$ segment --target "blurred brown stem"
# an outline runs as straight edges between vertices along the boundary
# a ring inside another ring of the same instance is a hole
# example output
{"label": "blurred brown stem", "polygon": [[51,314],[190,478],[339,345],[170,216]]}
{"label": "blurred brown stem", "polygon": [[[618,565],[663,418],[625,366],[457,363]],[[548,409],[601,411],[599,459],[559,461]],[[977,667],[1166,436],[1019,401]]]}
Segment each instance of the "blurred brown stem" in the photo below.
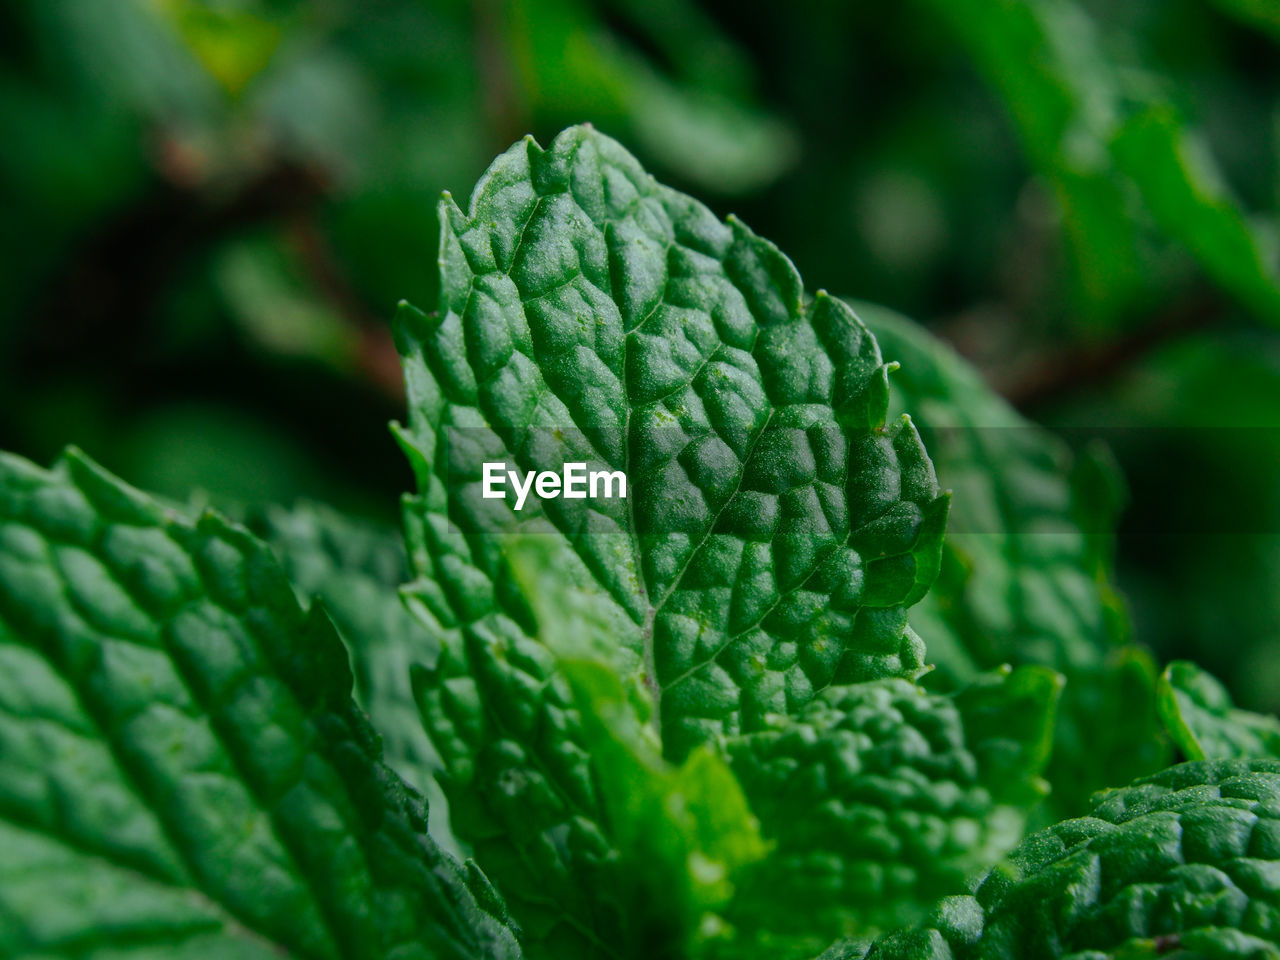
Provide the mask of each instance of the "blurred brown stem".
{"label": "blurred brown stem", "polygon": [[202,182],[173,175],[163,162],[156,164],[161,175],[145,198],[106,222],[52,280],[22,349],[27,370],[78,358],[135,357],[149,339],[156,301],[164,292],[174,274],[195,255],[236,229],[306,210],[329,189],[325,172],[279,157],[250,176],[226,195],[202,188]]}
{"label": "blurred brown stem", "polygon": [[1221,301],[1212,292],[1200,291],[1183,298],[1142,326],[1101,344],[1073,346],[1041,354],[1015,366],[1012,372],[1002,376],[994,370],[986,371],[989,382],[1016,407],[1025,411],[1108,381],[1130,368],[1140,359],[1158,347],[1181,336],[1209,327],[1221,314]]}
{"label": "blurred brown stem", "polygon": [[373,316],[368,306],[351,285],[344,274],[326,239],[311,216],[301,213],[290,218],[288,232],[291,245],[320,293],[335,307],[358,338],[357,368],[362,378],[392,400],[399,402],[405,397],[399,356],[388,324]]}

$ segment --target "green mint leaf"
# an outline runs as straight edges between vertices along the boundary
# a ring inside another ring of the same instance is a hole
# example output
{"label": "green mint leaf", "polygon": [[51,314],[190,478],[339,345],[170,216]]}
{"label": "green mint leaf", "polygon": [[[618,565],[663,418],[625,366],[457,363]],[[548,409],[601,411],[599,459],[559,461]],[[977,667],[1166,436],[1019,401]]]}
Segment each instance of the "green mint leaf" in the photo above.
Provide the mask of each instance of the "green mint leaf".
{"label": "green mint leaf", "polygon": [[988,674],[955,696],[930,695],[900,678],[828,688],[794,716],[770,715],[761,731],[728,738],[724,755],[702,746],[678,766],[663,761],[654,731],[643,723],[651,703],[643,685],[625,685],[627,655],[614,646],[610,605],[588,584],[565,578],[556,543],[542,536],[509,540],[506,553],[523,595],[529,598],[541,626],[543,647],[555,657],[554,676],[568,685],[581,725],[581,744],[589,755],[617,865],[609,889],[633,904],[621,920],[628,928],[627,943],[643,943],[645,955],[804,958],[840,932],[877,930],[919,918],[939,896],[964,890],[967,877],[995,862],[1021,839],[1029,810],[1042,799],[1060,677],[1040,667]]}
{"label": "green mint leaf", "polygon": [[1071,0],[987,3],[969,0],[954,3],[936,0],[927,6],[965,47],[978,70],[1006,105],[1027,158],[1045,177],[1061,210],[1078,296],[1090,306],[1089,315],[1121,313],[1144,295],[1150,267],[1139,252],[1147,239],[1130,201],[1131,189],[1109,161],[1107,141],[1120,113],[1113,66],[1100,52],[1095,23]]}
{"label": "green mint leaf", "polygon": [[1159,708],[1168,730],[1177,747],[1191,760],[1242,759],[1268,757],[1280,759],[1280,719],[1235,708],[1229,693],[1219,681],[1193,664],[1183,661],[1170,663],[1162,676],[1159,688]]}
{"label": "green mint leaf", "polygon": [[591,758],[592,777],[599,789],[601,813],[617,859],[611,878],[618,894],[631,906],[623,918],[630,949],[644,956],[695,956],[708,940],[722,940],[727,932],[719,915],[734,893],[737,874],[745,866],[761,861],[768,851],[756,819],[725,756],[710,745],[702,745],[677,765],[666,761],[654,729],[646,723],[652,704],[647,690],[638,682],[625,651],[616,648],[612,604],[593,586],[565,578],[557,544],[544,537],[528,537],[506,544],[513,574],[537,613],[542,644],[555,655],[557,676],[566,680],[581,727],[582,744]]}
{"label": "green mint leaf", "polygon": [[439,643],[404,606],[398,590],[410,577],[401,532],[351,520],[323,504],[301,503],[289,508],[271,506],[252,508],[245,519],[247,527],[273,548],[303,605],[319,600],[348,647],[355,681],[355,700],[368,713],[383,742],[384,759],[398,774],[419,791],[429,795],[440,758],[424,732],[409,680],[413,664],[433,664],[439,655]]}
{"label": "green mint leaf", "polygon": [[481,500],[478,458],[498,455],[523,470],[557,470],[574,461],[628,474],[627,499],[544,500],[543,515],[635,625],[629,638],[646,662],[667,754],[677,757],[712,735],[735,731],[764,713],[800,704],[829,683],[919,673],[921,649],[905,631],[905,607],[921,598],[934,578],[945,510],[927,457],[907,419],[886,428],[887,370],[873,339],[847,306],[824,295],[806,305],[800,280],[787,258],[736,220],[724,225],[699,203],[658,184],[615,142],[587,128],[572,128],[545,151],[528,139],[499,158],[477,187],[468,212],[442,204],[441,309],[433,318],[406,312],[401,325],[410,397],[409,445],[418,465],[426,510],[443,510],[466,533],[529,520],[505,501]]}
{"label": "green mint leaf", "polygon": [[808,957],[839,933],[876,931],[915,921],[941,896],[962,892],[969,877],[999,860],[1022,838],[1028,814],[1048,790],[1040,777],[1048,758],[1060,678],[1044,668],[1028,667],[987,676],[955,698],[926,693],[904,680],[887,680],[829,689],[794,718],[780,717],[769,730],[730,740],[732,765],[775,853],[746,874],[728,917],[738,928],[756,934],[734,956]]}
{"label": "green mint leaf", "polygon": [[252,535],[209,512],[191,522],[120,483],[74,451],[48,472],[7,454],[0,457],[0,848],[0,956],[159,958],[519,957],[493,891],[476,869],[458,865],[428,838],[422,802],[381,763],[377,737],[351,699],[352,678],[340,640],[321,611],[304,612],[270,551]]}
{"label": "green mint leaf", "polygon": [[[538,638],[531,611],[514,585],[503,554],[449,531],[447,518],[422,514],[411,505],[406,512],[406,532],[418,570],[438,570],[434,576],[420,578],[406,594],[411,606],[446,640],[434,667],[414,667],[414,690],[424,723],[444,763],[438,779],[448,799],[452,833],[470,845],[477,860],[495,881],[522,926],[522,942],[529,956],[552,958],[605,958],[628,955],[629,904],[617,893],[625,877],[619,848],[605,827],[605,801],[591,763],[591,743],[575,707],[573,690],[558,669],[555,655]],[[556,568],[568,576],[584,573],[566,561]]]}
{"label": "green mint leaf", "polygon": [[1207,274],[1260,319],[1280,325],[1280,271],[1275,264],[1274,241],[1255,226],[1229,189],[1205,139],[1192,129],[1172,105],[1159,101],[1140,104],[1117,131],[1110,148],[1118,168],[1136,183],[1147,209],[1162,228],[1190,251]]}
{"label": "green mint leaf", "polygon": [[943,485],[954,495],[941,575],[928,596],[912,610],[912,623],[929,641],[929,659],[938,669],[929,686],[954,688],[1001,664],[1041,664],[1066,676],[1049,779],[1055,786],[1048,802],[1057,817],[1082,814],[1093,791],[1123,784],[1161,768],[1169,760],[1155,709],[1156,670],[1147,652],[1127,642],[1127,617],[1111,583],[1110,554],[1119,496],[1108,462],[1086,452],[1076,458],[1060,439],[1019,416],[963,359],[916,324],[886,309],[857,303],[858,312],[877,337],[886,356],[902,362],[894,396],[915,414]]}
{"label": "green mint leaf", "polygon": [[[597,599],[611,651],[608,660],[642,721],[658,733],[659,754],[676,769],[705,744],[765,728],[771,717],[796,712],[830,685],[919,674],[924,650],[905,618],[935,577],[947,505],[909,419],[886,425],[888,368],[873,339],[847,306],[821,294],[809,302],[789,260],[738,222],[723,223],[695,201],[655,183],[618,144],[587,128],[573,128],[544,150],[529,139],[510,149],[484,176],[466,213],[447,201],[442,208],[441,307],[434,317],[404,307],[398,324],[410,401],[410,426],[398,433],[418,477],[419,494],[406,503],[406,532],[415,579],[405,597],[445,644],[436,666],[415,670],[415,692],[440,755],[455,828],[508,897],[531,950],[550,957],[648,955],[632,934],[637,906],[625,897],[624,839],[611,822],[591,738],[559,656],[540,637],[539,616],[511,569],[506,534],[533,530],[555,553],[557,575]],[[557,472],[570,461],[627,474],[627,499],[531,499],[523,507],[482,496],[481,462]]]}
{"label": "green mint leaf", "polygon": [[[734,78],[752,69],[715,21],[696,8],[668,6],[658,18],[650,7],[628,0],[618,6],[617,13],[671,64],[680,64],[680,83],[616,32],[603,31],[598,12],[575,0],[545,0],[536,17],[512,20],[513,42],[530,53],[515,62],[535,110],[549,106],[551,115],[567,116],[587,114],[617,123],[647,156],[682,180],[724,196],[761,190],[787,171],[798,157],[796,132],[785,120],[762,110]],[[588,46],[580,41],[587,34],[593,38]]]}
{"label": "green mint leaf", "polygon": [[1280,913],[1280,889],[1273,880],[1280,857],[1280,760],[1189,762],[1096,797],[1089,817],[1065,821],[1022,842],[1005,865],[992,869],[971,898],[955,898],[940,905],[927,925],[885,936],[868,951],[866,960],[1099,960],[1162,956],[1186,960],[1238,960],[1280,957],[1280,938],[1274,918]]}

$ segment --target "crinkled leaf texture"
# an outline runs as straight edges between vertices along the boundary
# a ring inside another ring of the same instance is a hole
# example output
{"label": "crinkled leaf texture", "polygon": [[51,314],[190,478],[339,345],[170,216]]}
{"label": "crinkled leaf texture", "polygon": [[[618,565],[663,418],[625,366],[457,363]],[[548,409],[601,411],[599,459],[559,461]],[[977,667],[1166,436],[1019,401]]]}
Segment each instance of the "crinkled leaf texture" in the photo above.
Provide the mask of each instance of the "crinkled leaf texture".
{"label": "crinkled leaf texture", "polygon": [[1168,763],[1155,708],[1156,670],[1147,652],[1127,641],[1127,618],[1111,583],[1110,554],[1119,496],[1108,461],[1087,450],[1075,456],[1060,439],[1018,415],[964,360],[913,322],[884,308],[856,304],[860,315],[876,335],[886,356],[902,363],[893,397],[917,419],[942,483],[953,491],[954,499],[939,581],[911,614],[913,624],[929,642],[929,661],[939,669],[926,681],[932,688],[952,688],[1004,663],[1044,665],[1066,676],[1049,779],[1056,786],[1048,805],[1055,818],[1082,814],[1093,791],[1125,784]]}
{"label": "crinkled leaf texture", "polygon": [[72,451],[49,472],[7,454],[0,457],[0,948],[5,957],[182,958],[517,958],[520,954],[497,897],[477,870],[454,862],[428,838],[423,803],[382,764],[377,737],[351,699],[352,678],[340,640],[321,612],[304,613],[270,551],[250,534],[209,512],[192,523],[122,484]]}
{"label": "crinkled leaf texture", "polygon": [[[582,126],[564,131],[547,151],[526,139],[499,158],[481,180],[465,213],[447,200],[442,204],[441,310],[430,317],[405,309],[400,323],[410,397],[410,429],[402,434],[420,479],[419,509],[433,533],[442,521],[470,535],[530,528],[540,518],[614,600],[630,627],[620,639],[641,658],[654,697],[666,754],[678,758],[711,736],[748,728],[767,712],[787,712],[830,683],[919,674],[923,647],[906,629],[906,607],[924,595],[935,576],[946,509],[927,456],[908,419],[886,427],[888,372],[874,339],[846,305],[823,294],[806,304],[799,275],[782,253],[735,220],[723,224],[698,202],[656,183],[616,142]],[[481,463],[493,458],[530,470],[559,470],[569,461],[627,474],[627,498],[549,499],[518,514],[512,500],[481,497]],[[448,566],[441,560],[421,571],[448,585]]]}
{"label": "crinkled leaf texture", "polygon": [[931,695],[901,679],[830,688],[793,718],[779,718],[767,730],[734,738],[728,746],[733,768],[776,853],[746,871],[728,917],[745,935],[733,956],[808,957],[838,933],[866,932],[915,921],[937,897],[963,890],[969,877],[997,861],[1023,837],[1029,811],[1047,791],[1040,779],[1052,742],[1053,708],[1062,678],[1044,668],[1026,667],[983,677],[957,697]]}
{"label": "crinkled leaf texture", "polygon": [[[404,514],[415,580],[405,597],[444,642],[437,666],[415,671],[415,694],[442,761],[454,828],[502,891],[525,932],[524,947],[534,957],[676,957],[763,949],[783,958],[822,939],[912,915],[979,861],[988,863],[1016,839],[1015,821],[1037,796],[1041,736],[1057,683],[995,678],[996,700],[1032,719],[993,738],[968,739],[959,705],[914,689],[924,650],[905,618],[935,577],[947,508],[910,420],[886,423],[889,371],[872,336],[847,306],[822,294],[808,300],[791,262],[737,221],[721,222],[700,204],[654,182],[618,144],[588,128],[571,128],[545,150],[527,139],[497,159],[463,213],[447,199],[442,207],[441,308],[432,317],[404,307],[398,327],[410,396],[410,426],[399,433],[420,483]],[[532,500],[524,509],[479,495],[484,460],[549,471],[573,461],[627,473],[627,500]],[[842,872],[826,856],[822,911],[779,890],[778,904],[756,911],[771,872],[798,884],[804,863],[819,864],[828,845],[860,861]],[[533,540],[543,556],[526,566],[514,544]],[[861,824],[879,824],[879,846],[860,845]],[[986,752],[1010,763],[997,785]],[[818,783],[827,774],[841,779],[834,800]],[[800,932],[795,918],[810,906],[816,920]],[[828,818],[832,838],[804,826]],[[529,570],[553,574],[531,585]]]}
{"label": "crinkled leaf texture", "polygon": [[1280,718],[1237,709],[1225,687],[1214,677],[1189,662],[1175,661],[1168,666],[1161,678],[1159,693],[1160,713],[1177,747],[1191,760],[1243,759],[1268,757],[1280,759]]}
{"label": "crinkled leaf texture", "polygon": [[1042,799],[1046,786],[1039,776],[1048,761],[1060,675],[1036,666],[987,674],[955,696],[930,695],[907,680],[890,679],[829,687],[794,715],[770,715],[760,730],[726,738],[722,752],[703,746],[678,766],[663,762],[653,729],[641,723],[647,707],[642,686],[627,690],[611,663],[608,615],[599,595],[565,584],[544,537],[508,542],[508,558],[539,619],[544,644],[557,656],[557,668],[572,690],[613,837],[630,878],[647,873],[668,880],[634,891],[667,922],[674,914],[698,925],[698,936],[687,952],[717,958],[806,958],[839,933],[885,929],[918,919],[939,896],[965,889],[968,877],[995,862],[1022,838],[1029,810]]}
{"label": "crinkled leaf texture", "polygon": [[402,534],[397,530],[353,520],[322,504],[302,502],[288,508],[272,505],[248,509],[244,523],[274,550],[303,605],[320,601],[347,646],[355,682],[355,700],[367,712],[382,740],[384,759],[404,780],[431,800],[431,834],[440,840],[447,829],[447,816],[438,817],[437,805],[443,812],[443,798],[433,778],[441,763],[424,729],[410,686],[412,664],[434,664],[439,654],[439,641],[403,606],[398,591],[409,575]]}
{"label": "crinkled leaf texture", "polygon": [[943,900],[927,925],[889,935],[872,946],[849,944],[833,949],[830,956],[871,960],[1117,960],[1154,956],[1192,960],[1276,960],[1280,949],[1280,760],[1204,761],[1179,765],[1127,787],[1099,794],[1088,817],[1066,821],[1025,840],[1004,865],[993,869],[972,896]]}

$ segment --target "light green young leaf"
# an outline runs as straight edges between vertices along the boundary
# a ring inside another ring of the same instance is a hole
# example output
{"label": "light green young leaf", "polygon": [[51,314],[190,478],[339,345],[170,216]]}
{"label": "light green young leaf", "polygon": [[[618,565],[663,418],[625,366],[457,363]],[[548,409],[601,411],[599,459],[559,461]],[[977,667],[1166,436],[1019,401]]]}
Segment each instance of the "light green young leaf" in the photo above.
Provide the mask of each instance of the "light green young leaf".
{"label": "light green young leaf", "polygon": [[863,953],[858,944],[835,956],[873,960],[1128,960],[1158,956],[1175,960],[1275,960],[1280,957],[1280,939],[1274,919],[1280,912],[1280,892],[1273,880],[1280,857],[1280,762],[1273,760],[1185,763],[1096,798],[1088,817],[1066,821],[1025,840],[1003,865],[992,870],[971,896],[942,901],[927,925],[889,935]]}
{"label": "light green young leaf", "polygon": [[[643,939],[657,956],[805,958],[838,933],[884,929],[915,920],[940,896],[964,890],[967,878],[998,860],[1022,838],[1029,810],[1041,801],[1048,787],[1040,778],[1049,757],[1060,676],[1036,666],[987,674],[955,696],[930,695],[906,680],[894,679],[830,687],[794,716],[771,715],[761,731],[728,738],[724,756],[704,745],[677,768],[662,760],[654,731],[643,723],[650,707],[644,687],[623,688],[605,608],[598,593],[567,586],[548,538],[528,537],[507,547],[517,579],[536,610],[544,639],[572,689],[611,828],[636,897],[649,911],[629,937]],[[655,937],[663,929],[687,930],[682,943]]]}
{"label": "light green young leaf", "polygon": [[1161,678],[1159,688],[1159,706],[1161,715],[1176,746],[1191,760],[1245,759],[1267,757],[1280,759],[1280,718],[1236,709],[1226,688],[1213,677],[1192,663],[1177,661],[1168,665]]}
{"label": "light green young leaf", "polygon": [[913,322],[882,308],[858,303],[857,310],[876,335],[886,355],[901,362],[895,397],[918,418],[943,484],[954,492],[951,520],[940,580],[911,614],[914,625],[929,642],[929,660],[938,667],[928,685],[951,689],[1003,663],[1044,665],[1066,675],[1049,778],[1055,787],[1049,805],[1058,816],[1081,814],[1092,791],[1125,783],[1163,767],[1168,758],[1155,708],[1155,669],[1147,652],[1127,643],[1127,618],[1111,583],[1110,556],[1119,492],[1106,462],[1073,455],[1062,441],[1020,416],[960,357]]}
{"label": "light green young leaf", "polygon": [[739,870],[763,859],[768,850],[741,788],[725,757],[709,745],[698,747],[678,766],[663,759],[661,744],[647,720],[651,713],[650,697],[613,640],[610,603],[599,591],[564,578],[556,544],[545,537],[530,537],[507,544],[515,579],[536,610],[543,644],[555,655],[557,673],[568,682],[600,795],[603,821],[617,850],[621,897],[640,908],[628,912],[626,938],[641,955],[678,957],[698,952],[704,939],[724,935],[719,915],[733,894]]}
{"label": "light green young leaf", "polygon": [[[499,882],[536,949],[552,957],[630,955],[644,946],[626,938],[636,906],[619,893],[619,837],[610,832],[589,738],[555,653],[541,641],[537,615],[508,568],[505,534],[534,530],[555,549],[559,575],[599,597],[623,688],[644,691],[664,759],[677,767],[704,744],[765,728],[771,717],[796,712],[829,685],[920,673],[923,646],[906,625],[906,608],[924,594],[936,573],[946,506],[909,419],[886,426],[887,374],[874,340],[846,306],[822,294],[809,303],[790,261],[735,220],[723,224],[698,203],[654,182],[618,144],[587,128],[572,128],[545,150],[528,140],[502,155],[482,180],[466,213],[446,201],[441,256],[443,303],[435,317],[404,308],[399,326],[410,398],[410,426],[399,434],[417,474],[420,494],[406,503],[406,527],[416,580],[407,599],[446,642],[436,668],[416,671],[417,698],[444,764],[455,828]],[[626,500],[533,499],[524,507],[481,496],[481,463],[497,461],[525,472],[579,462],[627,475]]]}
{"label": "light green young leaf", "polygon": [[250,534],[210,513],[190,522],[109,476],[73,451],[48,472],[12,456],[0,456],[0,849],[0,954],[8,957],[183,958],[516,958],[520,954],[496,896],[478,871],[455,863],[427,837],[424,805],[381,762],[377,737],[351,699],[352,678],[340,640],[321,612],[304,613],[270,551]]}

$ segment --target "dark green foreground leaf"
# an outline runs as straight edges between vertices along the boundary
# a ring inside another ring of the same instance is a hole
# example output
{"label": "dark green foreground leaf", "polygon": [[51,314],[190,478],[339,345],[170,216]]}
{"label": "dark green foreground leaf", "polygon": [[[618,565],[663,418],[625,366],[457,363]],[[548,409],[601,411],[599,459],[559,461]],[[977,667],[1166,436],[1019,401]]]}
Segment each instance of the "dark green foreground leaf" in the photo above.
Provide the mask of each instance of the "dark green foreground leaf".
{"label": "dark green foreground leaf", "polygon": [[49,472],[9,455],[0,457],[0,954],[7,957],[179,958],[515,958],[520,954],[496,897],[477,870],[459,866],[427,837],[425,806],[381,763],[378,739],[351,699],[352,678],[341,643],[324,615],[303,613],[275,559],[259,541],[211,513],[191,523],[115,480],[78,454],[70,453]]}
{"label": "dark green foreground leaf", "polygon": [[833,951],[833,956],[886,960],[1126,960],[1155,956],[1180,960],[1272,960],[1280,955],[1280,760],[1190,762],[1097,797],[1088,817],[1066,821],[1028,839],[1011,855],[1008,866],[994,869],[971,896],[943,901],[928,926],[887,936],[865,952],[853,945]]}
{"label": "dark green foreground leaf", "polygon": [[[527,139],[499,158],[477,186],[466,213],[447,200],[442,206],[441,309],[430,317],[405,308],[400,323],[410,402],[410,429],[402,437],[420,479],[420,510],[431,529],[437,516],[474,536],[534,528],[562,540],[631,624],[619,640],[638,656],[655,697],[666,754],[677,758],[712,736],[749,727],[768,711],[788,712],[831,683],[919,674],[923,649],[906,628],[906,607],[919,600],[935,577],[946,509],[927,456],[908,418],[887,426],[888,374],[874,339],[846,305],[821,293],[808,305],[796,269],[777,249],[735,220],[724,224],[694,199],[659,185],[618,143],[587,128],[571,128],[545,150]],[[627,474],[627,499],[547,499],[515,511],[513,501],[481,496],[481,462],[497,460],[524,470],[560,470],[568,461]],[[442,563],[421,571],[456,592]]]}

